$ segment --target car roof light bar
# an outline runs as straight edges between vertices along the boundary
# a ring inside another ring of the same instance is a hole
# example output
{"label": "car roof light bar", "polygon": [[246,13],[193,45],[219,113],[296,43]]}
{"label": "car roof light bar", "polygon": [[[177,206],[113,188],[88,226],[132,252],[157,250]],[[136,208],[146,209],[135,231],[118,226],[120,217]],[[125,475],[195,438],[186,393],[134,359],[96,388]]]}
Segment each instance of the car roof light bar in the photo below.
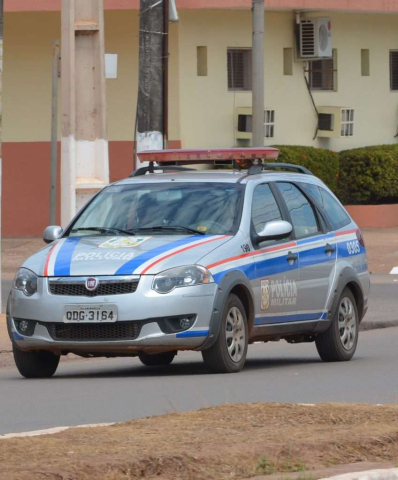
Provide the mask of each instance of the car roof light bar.
{"label": "car roof light bar", "polygon": [[237,163],[258,160],[276,160],[279,154],[279,150],[272,148],[232,148],[228,149],[194,149],[190,150],[182,149],[169,150],[149,151],[138,153],[139,162],[147,162],[151,163],[155,162],[159,164],[165,162],[172,162],[176,164],[189,164],[212,163],[222,161],[228,161]]}

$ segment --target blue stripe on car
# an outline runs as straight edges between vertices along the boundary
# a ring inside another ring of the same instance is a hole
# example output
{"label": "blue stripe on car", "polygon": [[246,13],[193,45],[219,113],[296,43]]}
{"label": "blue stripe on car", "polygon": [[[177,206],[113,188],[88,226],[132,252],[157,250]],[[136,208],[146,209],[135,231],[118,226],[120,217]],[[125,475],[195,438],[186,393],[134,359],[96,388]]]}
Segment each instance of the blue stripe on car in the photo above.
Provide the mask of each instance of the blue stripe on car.
{"label": "blue stripe on car", "polygon": [[176,338],[185,338],[200,337],[204,337],[208,336],[209,332],[209,330],[199,330],[197,331],[189,331],[178,333],[176,334]]}
{"label": "blue stripe on car", "polygon": [[[252,280],[286,272],[297,269],[297,264],[290,265],[285,259],[285,254],[278,257],[270,259],[265,258],[264,260],[255,262],[231,268],[213,275],[215,281],[218,285],[224,276],[229,272],[239,270],[246,274],[248,279]],[[325,255],[325,246],[313,248],[299,252],[299,266],[302,268],[337,260],[335,256],[330,256]],[[360,252],[355,254],[349,254],[347,247],[347,240],[336,244],[339,258],[346,257],[351,257],[367,253],[364,247],[360,246]],[[333,233],[332,235],[327,235],[313,239],[306,239],[303,243],[315,242],[315,241],[334,237]],[[367,264],[366,267],[363,271],[367,269]]]}
{"label": "blue stripe on car", "polygon": [[326,319],[327,314],[322,312],[318,312],[314,313],[297,314],[287,315],[277,315],[273,316],[256,318],[255,321],[255,326],[259,326],[273,324],[287,323],[299,321],[322,320]]}
{"label": "blue stripe on car", "polygon": [[82,237],[68,237],[61,247],[55,260],[54,273],[55,276],[68,276],[70,275],[72,256],[75,249],[77,245],[80,241]]}
{"label": "blue stripe on car", "polygon": [[171,243],[168,243],[150,250],[130,260],[119,268],[114,275],[127,275],[131,274],[138,268],[145,263],[153,258],[175,248],[189,244],[194,242],[200,239],[204,239],[202,235],[197,235],[184,238],[179,240]]}

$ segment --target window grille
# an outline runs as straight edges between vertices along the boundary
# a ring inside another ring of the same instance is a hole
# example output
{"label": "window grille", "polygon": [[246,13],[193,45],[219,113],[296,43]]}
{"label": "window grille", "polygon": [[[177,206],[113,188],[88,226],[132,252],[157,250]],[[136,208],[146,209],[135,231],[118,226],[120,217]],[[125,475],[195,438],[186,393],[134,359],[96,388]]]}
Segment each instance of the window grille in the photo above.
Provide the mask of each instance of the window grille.
{"label": "window grille", "polygon": [[354,130],[354,110],[352,109],[342,109],[341,116],[342,114],[341,121],[341,136],[345,137],[349,136],[353,136]]}
{"label": "window grille", "polygon": [[252,90],[252,49],[228,49],[227,53],[228,63],[228,89],[231,91],[248,91]]}

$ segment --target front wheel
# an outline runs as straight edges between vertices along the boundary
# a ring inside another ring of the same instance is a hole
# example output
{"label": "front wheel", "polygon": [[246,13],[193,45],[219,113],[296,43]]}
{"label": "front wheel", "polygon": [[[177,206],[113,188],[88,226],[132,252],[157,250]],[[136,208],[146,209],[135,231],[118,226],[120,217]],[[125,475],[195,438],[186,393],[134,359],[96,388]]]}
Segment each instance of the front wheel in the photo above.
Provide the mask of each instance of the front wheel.
{"label": "front wheel", "polygon": [[223,313],[219,334],[216,343],[210,348],[202,352],[204,362],[208,370],[215,373],[232,373],[239,372],[244,366],[247,354],[248,344],[248,329],[246,313],[242,303],[236,295],[232,294],[228,297]]}
{"label": "front wheel", "polygon": [[321,359],[326,362],[333,362],[348,361],[352,359],[356,350],[358,340],[359,322],[358,310],[354,296],[351,290],[346,287],[343,292],[339,300],[337,311],[332,321],[330,328],[316,339],[316,346]]}
{"label": "front wheel", "polygon": [[140,353],[139,356],[140,361],[146,366],[163,366],[170,365],[178,352],[172,351],[170,352],[155,354],[151,355],[146,353]]}
{"label": "front wheel", "polygon": [[13,354],[15,363],[20,374],[26,378],[50,378],[55,374],[61,357],[55,355],[51,352],[43,351],[23,351],[14,346],[13,347]]}

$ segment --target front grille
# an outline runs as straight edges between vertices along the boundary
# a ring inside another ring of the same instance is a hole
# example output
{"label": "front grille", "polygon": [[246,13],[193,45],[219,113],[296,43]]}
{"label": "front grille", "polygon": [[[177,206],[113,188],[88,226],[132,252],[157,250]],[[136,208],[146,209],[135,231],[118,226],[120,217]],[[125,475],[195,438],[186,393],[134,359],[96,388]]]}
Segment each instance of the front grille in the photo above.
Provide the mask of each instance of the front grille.
{"label": "front grille", "polygon": [[137,289],[138,285],[138,281],[131,282],[116,283],[114,282],[104,283],[100,283],[95,291],[91,291],[87,290],[85,285],[80,283],[50,283],[50,293],[54,295],[71,296],[84,296],[88,297],[107,296],[134,293]]}
{"label": "front grille", "polygon": [[135,340],[140,334],[142,324],[139,322],[118,322],[114,323],[92,324],[74,324],[52,323],[45,323],[51,337],[55,340],[78,341],[95,341],[128,340]]}

